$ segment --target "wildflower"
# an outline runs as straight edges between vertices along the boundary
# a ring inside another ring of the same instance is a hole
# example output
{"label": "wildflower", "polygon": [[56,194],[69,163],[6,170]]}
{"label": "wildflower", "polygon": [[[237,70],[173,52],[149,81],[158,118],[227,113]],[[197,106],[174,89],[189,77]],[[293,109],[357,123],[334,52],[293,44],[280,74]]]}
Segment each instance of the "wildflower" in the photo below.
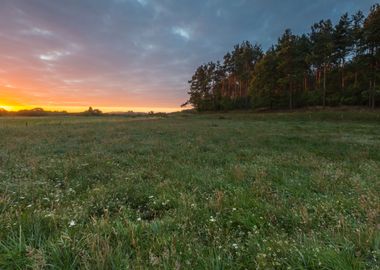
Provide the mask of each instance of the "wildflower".
{"label": "wildflower", "polygon": [[148,197],[150,198],[148,199],[151,199],[155,197],[152,195]]}
{"label": "wildflower", "polygon": [[212,216],[210,216],[210,222],[216,222],[216,219]]}
{"label": "wildflower", "polygon": [[236,208],[232,208],[232,211],[236,211],[237,209]]}
{"label": "wildflower", "polygon": [[141,221],[141,217],[139,217],[138,216],[137,221]]}
{"label": "wildflower", "polygon": [[234,249],[238,249],[238,245],[235,243],[233,244],[232,245],[232,246]]}
{"label": "wildflower", "polygon": [[27,209],[28,208],[32,207],[32,204],[28,204],[30,205],[27,205]]}
{"label": "wildflower", "polygon": [[72,219],[69,223],[69,227],[72,227],[76,225],[76,222],[73,220]]}

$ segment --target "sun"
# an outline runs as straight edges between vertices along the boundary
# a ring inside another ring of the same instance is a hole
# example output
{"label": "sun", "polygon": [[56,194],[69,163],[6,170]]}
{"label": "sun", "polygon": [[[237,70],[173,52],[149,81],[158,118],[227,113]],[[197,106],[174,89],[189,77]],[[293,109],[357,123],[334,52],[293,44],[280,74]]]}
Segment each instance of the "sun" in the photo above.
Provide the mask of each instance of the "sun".
{"label": "sun", "polygon": [[12,111],[13,107],[8,105],[1,105],[0,103],[0,110],[1,108],[4,109],[8,111]]}

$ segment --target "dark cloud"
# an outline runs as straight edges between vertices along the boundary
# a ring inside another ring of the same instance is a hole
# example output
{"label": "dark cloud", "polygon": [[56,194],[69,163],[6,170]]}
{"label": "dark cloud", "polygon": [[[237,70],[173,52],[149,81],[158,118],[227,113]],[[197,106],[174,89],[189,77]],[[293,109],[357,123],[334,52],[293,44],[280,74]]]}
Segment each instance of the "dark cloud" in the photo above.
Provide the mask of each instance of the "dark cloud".
{"label": "dark cloud", "polygon": [[335,1],[327,0],[312,1],[306,0],[268,0],[264,1],[252,0],[194,0],[190,1],[168,0],[112,0],[106,1],[84,0],[0,0],[0,87],[17,87],[14,89],[29,89],[32,84],[34,95],[49,98],[50,102],[59,104],[50,96],[71,97],[69,102],[76,103],[85,98],[97,97],[117,106],[130,105],[134,103],[149,106],[177,106],[186,99],[187,82],[196,66],[204,62],[220,59],[235,44],[244,40],[260,43],[265,49],[275,42],[284,29],[290,28],[296,33],[303,33],[309,31],[310,25],[323,18],[330,18],[335,22],[343,12],[353,13],[360,9],[366,12],[375,1],[366,0],[356,1],[339,0]]}

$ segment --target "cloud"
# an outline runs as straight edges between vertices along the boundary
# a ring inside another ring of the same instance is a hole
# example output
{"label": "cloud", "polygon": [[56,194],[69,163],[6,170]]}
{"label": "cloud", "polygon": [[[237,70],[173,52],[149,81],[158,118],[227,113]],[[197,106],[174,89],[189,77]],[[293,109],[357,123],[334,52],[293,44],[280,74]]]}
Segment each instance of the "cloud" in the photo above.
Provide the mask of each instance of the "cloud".
{"label": "cloud", "polygon": [[32,28],[27,30],[23,30],[22,33],[28,35],[34,35],[38,36],[49,37],[53,35],[54,34],[50,31],[45,29],[37,28],[39,27],[34,27]]}
{"label": "cloud", "polygon": [[56,61],[65,56],[67,56],[71,54],[69,51],[50,51],[44,54],[39,55],[39,59],[43,60],[44,61]]}
{"label": "cloud", "polygon": [[146,1],[148,0],[137,0],[138,3],[143,6],[146,6],[148,2]]}
{"label": "cloud", "polygon": [[186,40],[189,40],[190,38],[190,32],[187,30],[181,27],[173,27],[172,29],[172,33],[181,37]]}

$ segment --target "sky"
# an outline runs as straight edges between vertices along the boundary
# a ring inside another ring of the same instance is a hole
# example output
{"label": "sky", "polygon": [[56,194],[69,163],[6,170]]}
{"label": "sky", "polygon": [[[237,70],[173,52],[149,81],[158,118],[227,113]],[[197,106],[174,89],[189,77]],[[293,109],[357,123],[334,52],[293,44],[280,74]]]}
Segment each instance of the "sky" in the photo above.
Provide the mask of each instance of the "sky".
{"label": "sky", "polygon": [[237,44],[245,40],[261,44],[264,50],[274,43],[287,27],[297,34],[306,33],[314,22],[329,18],[336,22],[343,13],[347,12],[351,14],[360,9],[367,14],[370,6],[377,1],[363,0],[214,0],[0,0],[0,107],[11,110],[24,108],[43,107],[49,109],[80,111],[90,106],[109,111],[173,111],[180,110],[180,105],[187,100],[188,81],[198,65],[220,59]]}

